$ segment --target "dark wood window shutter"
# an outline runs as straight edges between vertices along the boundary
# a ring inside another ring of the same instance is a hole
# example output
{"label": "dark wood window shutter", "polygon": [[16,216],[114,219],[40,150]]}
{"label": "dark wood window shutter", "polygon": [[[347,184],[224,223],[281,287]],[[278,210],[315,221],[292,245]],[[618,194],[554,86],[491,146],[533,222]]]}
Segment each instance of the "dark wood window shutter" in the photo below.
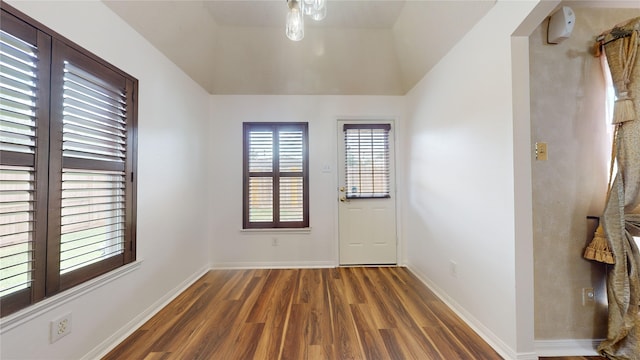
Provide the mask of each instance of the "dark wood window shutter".
{"label": "dark wood window shutter", "polygon": [[244,123],[244,209],[243,224],[244,228],[300,228],[309,226],[308,143],[308,123]]}
{"label": "dark wood window shutter", "polygon": [[52,115],[51,138],[63,145],[51,153],[52,163],[60,163],[61,171],[51,175],[50,194],[61,194],[51,199],[60,213],[52,213],[50,223],[51,235],[60,239],[57,250],[49,253],[49,262],[58,265],[59,280],[53,276],[49,277],[51,288],[65,289],[127,263],[125,254],[131,251],[129,237],[131,230],[126,227],[128,217],[126,192],[127,182],[127,122],[131,104],[126,77],[62,42],[54,41],[52,68]]}
{"label": "dark wood window shutter", "polygon": [[34,27],[3,11],[0,20],[0,227],[0,308],[3,315],[13,312],[43,298],[45,294],[45,261],[47,206],[47,191],[36,191],[47,188],[48,181],[48,135],[49,123],[48,102],[49,60],[51,45],[51,38]]}
{"label": "dark wood window shutter", "polygon": [[1,3],[0,66],[0,216],[0,307],[4,316],[61,291],[135,260],[135,212],[136,182],[132,176],[136,166],[136,104],[137,80],[39,24],[5,3]]}

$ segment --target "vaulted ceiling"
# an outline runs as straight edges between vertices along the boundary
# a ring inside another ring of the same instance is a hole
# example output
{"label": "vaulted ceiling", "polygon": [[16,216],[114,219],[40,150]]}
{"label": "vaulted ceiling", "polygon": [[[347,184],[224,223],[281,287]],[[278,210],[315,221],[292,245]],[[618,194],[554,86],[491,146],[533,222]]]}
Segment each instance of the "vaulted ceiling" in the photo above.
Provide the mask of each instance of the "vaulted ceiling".
{"label": "vaulted ceiling", "polygon": [[319,23],[309,19],[305,22],[305,38],[297,43],[287,39],[284,33],[285,17],[288,9],[285,0],[264,0],[134,1],[104,0],[108,6],[211,94],[317,94],[366,95],[402,95],[415,85],[494,4],[496,0],[412,0],[328,0],[328,16]]}
{"label": "vaulted ceiling", "polygon": [[[104,0],[102,1],[211,94],[275,94],[404,95],[494,6],[496,0],[327,0],[328,16],[320,22],[305,21],[305,38],[298,42],[289,41],[284,34],[285,17],[288,9],[285,0]],[[575,7],[603,7],[638,8],[638,0],[565,0],[560,4]]]}

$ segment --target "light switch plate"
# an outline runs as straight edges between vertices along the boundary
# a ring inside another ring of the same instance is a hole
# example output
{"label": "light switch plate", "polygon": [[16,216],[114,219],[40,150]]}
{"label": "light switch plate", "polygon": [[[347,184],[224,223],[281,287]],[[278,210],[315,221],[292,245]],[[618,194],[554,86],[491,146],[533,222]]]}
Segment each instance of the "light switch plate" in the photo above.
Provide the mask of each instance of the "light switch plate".
{"label": "light switch plate", "polygon": [[536,153],[536,160],[540,160],[543,161],[548,159],[547,147],[547,143],[541,142],[536,142],[536,149],[535,147]]}

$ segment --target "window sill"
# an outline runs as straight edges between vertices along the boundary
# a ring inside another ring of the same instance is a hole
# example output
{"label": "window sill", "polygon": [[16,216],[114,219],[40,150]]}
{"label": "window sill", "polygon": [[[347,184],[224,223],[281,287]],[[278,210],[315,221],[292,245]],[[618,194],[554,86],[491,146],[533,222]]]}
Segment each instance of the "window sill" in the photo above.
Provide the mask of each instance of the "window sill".
{"label": "window sill", "polygon": [[311,226],[306,228],[261,228],[241,229],[240,231],[241,233],[254,234],[275,233],[286,234],[307,234],[311,233]]}
{"label": "window sill", "polygon": [[124,276],[137,269],[141,266],[143,260],[141,259],[127,264],[107,273],[46,299],[32,305],[0,319],[0,334],[4,333],[29,321],[39,316],[60,306],[78,298],[83,295],[107,284],[112,281]]}

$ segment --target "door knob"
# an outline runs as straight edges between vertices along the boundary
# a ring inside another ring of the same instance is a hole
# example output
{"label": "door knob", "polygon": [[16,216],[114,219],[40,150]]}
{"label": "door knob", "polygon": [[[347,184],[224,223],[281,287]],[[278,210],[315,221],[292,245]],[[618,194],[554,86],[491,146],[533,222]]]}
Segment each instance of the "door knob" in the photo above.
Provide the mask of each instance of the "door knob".
{"label": "door knob", "polygon": [[342,196],[338,199],[342,202],[349,202],[349,200],[344,196]]}
{"label": "door knob", "polygon": [[345,192],[346,190],[347,189],[343,186],[342,185],[339,189],[340,192]]}

